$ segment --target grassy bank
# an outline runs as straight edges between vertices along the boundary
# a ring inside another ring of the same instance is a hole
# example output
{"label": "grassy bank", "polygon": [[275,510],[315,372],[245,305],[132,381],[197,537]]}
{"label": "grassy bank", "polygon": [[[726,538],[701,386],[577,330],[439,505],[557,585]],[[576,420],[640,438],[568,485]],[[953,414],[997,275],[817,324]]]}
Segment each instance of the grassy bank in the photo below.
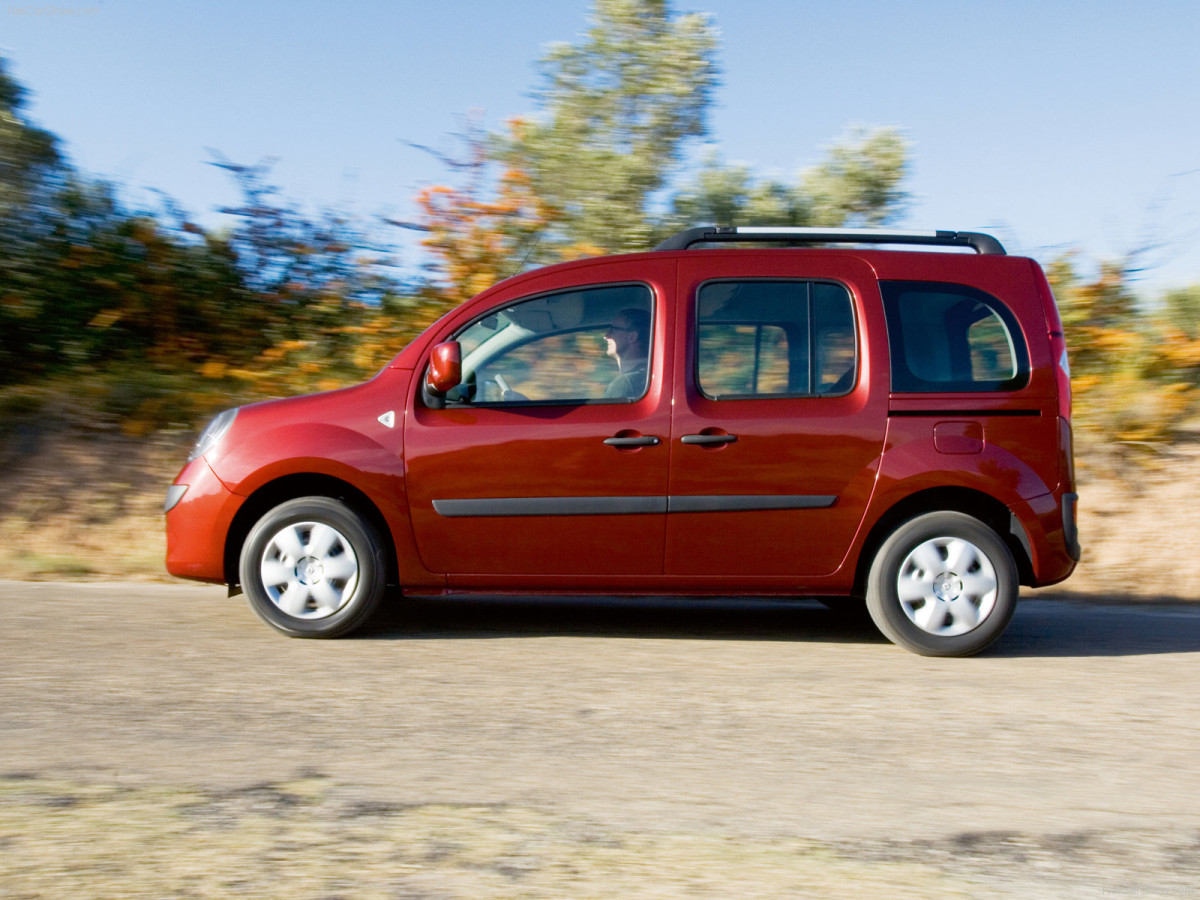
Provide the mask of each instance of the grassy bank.
{"label": "grassy bank", "polygon": [[[79,579],[169,580],[162,566],[165,547],[161,506],[165,490],[182,464],[194,437],[194,422],[211,412],[197,405],[180,410],[173,394],[145,385],[81,397],[67,384],[0,397],[0,562],[7,577],[20,580]],[[1105,597],[1200,600],[1200,555],[1193,550],[1200,528],[1195,511],[1200,505],[1200,441],[1187,440],[1153,449],[1111,445],[1083,446],[1078,453],[1081,501],[1080,520],[1085,557],[1074,576],[1059,589]]]}
{"label": "grassy bank", "polygon": [[1040,835],[979,836],[998,846],[926,842],[921,846],[840,845],[796,838],[707,833],[625,833],[538,809],[499,805],[382,804],[351,798],[320,776],[229,791],[174,786],[122,785],[106,780],[64,782],[27,775],[0,775],[0,831],[9,836],[0,846],[0,894],[30,898],[73,896],[96,898],[161,897],[410,897],[467,898],[636,897],[853,898],[878,895],[904,900],[978,896],[1014,886],[1008,856],[1018,851],[1035,859],[1022,874],[1092,886],[1113,876],[1101,835],[1089,838],[1094,848],[1075,838],[1068,854]]}

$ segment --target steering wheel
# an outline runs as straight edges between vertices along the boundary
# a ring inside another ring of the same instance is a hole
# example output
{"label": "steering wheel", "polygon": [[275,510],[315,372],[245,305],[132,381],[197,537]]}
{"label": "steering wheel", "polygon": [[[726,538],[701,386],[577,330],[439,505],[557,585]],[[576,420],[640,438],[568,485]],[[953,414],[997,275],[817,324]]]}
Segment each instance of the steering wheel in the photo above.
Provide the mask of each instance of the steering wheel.
{"label": "steering wheel", "polygon": [[500,399],[503,402],[514,402],[529,401],[528,397],[521,393],[513,390],[503,375],[497,374],[492,376],[492,380],[501,392]]}

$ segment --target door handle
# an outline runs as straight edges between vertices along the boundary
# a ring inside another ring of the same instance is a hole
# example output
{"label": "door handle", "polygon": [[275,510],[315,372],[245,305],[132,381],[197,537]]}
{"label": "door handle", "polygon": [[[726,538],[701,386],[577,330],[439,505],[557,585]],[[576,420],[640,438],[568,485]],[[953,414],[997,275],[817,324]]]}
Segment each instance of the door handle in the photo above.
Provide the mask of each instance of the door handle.
{"label": "door handle", "polygon": [[681,442],[688,445],[711,446],[725,445],[735,443],[738,439],[737,435],[731,434],[687,434],[682,436]]}
{"label": "door handle", "polygon": [[618,448],[631,448],[660,445],[661,441],[660,437],[639,435],[637,436],[616,436],[607,438],[603,441],[606,445]]}

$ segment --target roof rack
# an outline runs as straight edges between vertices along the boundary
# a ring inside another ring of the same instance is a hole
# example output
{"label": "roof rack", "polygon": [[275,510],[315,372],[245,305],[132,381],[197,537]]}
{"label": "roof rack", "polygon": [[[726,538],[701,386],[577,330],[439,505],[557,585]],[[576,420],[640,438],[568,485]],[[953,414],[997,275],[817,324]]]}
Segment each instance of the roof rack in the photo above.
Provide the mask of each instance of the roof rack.
{"label": "roof rack", "polygon": [[912,244],[943,246],[969,246],[981,255],[1006,255],[1005,249],[993,236],[977,232],[935,231],[881,230],[850,228],[773,227],[740,227],[697,227],[676,234],[654,247],[657,251],[684,250],[698,243],[754,242]]}

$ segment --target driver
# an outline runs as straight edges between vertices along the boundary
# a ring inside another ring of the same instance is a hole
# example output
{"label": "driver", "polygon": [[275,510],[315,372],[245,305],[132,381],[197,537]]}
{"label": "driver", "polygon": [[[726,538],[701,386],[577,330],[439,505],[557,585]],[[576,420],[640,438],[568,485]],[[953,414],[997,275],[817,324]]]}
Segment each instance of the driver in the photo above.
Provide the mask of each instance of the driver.
{"label": "driver", "polygon": [[620,310],[605,333],[607,355],[616,359],[620,373],[607,387],[603,395],[605,399],[633,399],[641,396],[646,386],[650,324],[650,314],[644,309],[629,308]]}

